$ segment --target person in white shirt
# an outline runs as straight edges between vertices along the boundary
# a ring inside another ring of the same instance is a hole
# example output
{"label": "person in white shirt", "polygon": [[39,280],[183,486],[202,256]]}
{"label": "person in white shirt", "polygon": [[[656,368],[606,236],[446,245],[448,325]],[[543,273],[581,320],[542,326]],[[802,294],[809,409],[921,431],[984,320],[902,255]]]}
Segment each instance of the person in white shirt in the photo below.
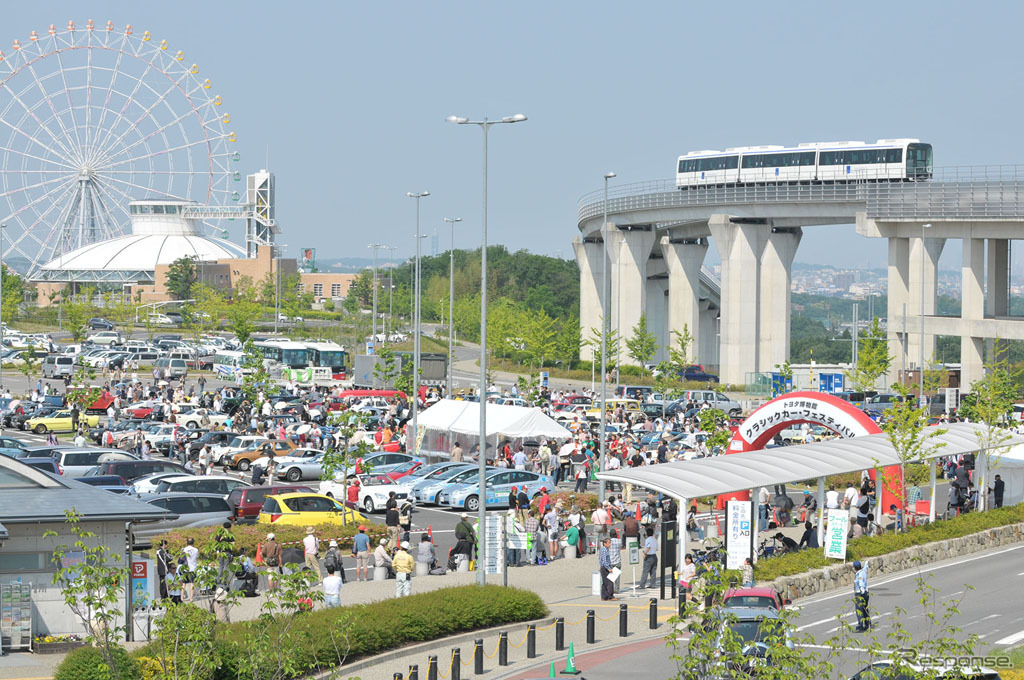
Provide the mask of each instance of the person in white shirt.
{"label": "person in white shirt", "polygon": [[87,440],[83,433],[83,431],[79,430],[76,435],[74,439],[74,444],[78,447],[82,447],[86,446]]}
{"label": "person in white shirt", "polygon": [[182,549],[186,560],[186,574],[183,574],[184,578],[186,597],[186,602],[194,602],[194,583],[195,575],[198,569],[198,563],[199,551],[194,545],[194,538],[187,538],[187,545]]}
{"label": "person in white shirt", "polygon": [[314,530],[311,526],[306,528],[306,535],[303,539],[305,565],[316,575],[318,582],[321,578],[320,567],[318,557],[319,541],[314,534]]}
{"label": "person in white shirt", "polygon": [[340,606],[340,591],[342,587],[342,582],[341,578],[335,571],[333,565],[327,568],[328,575],[323,579],[324,601],[325,607],[333,607]]}
{"label": "person in white shirt", "polygon": [[837,509],[840,507],[839,494],[835,489],[834,485],[830,485],[828,490],[825,495],[825,509]]}
{"label": "person in white shirt", "polygon": [[845,491],[843,500],[844,506],[854,511],[859,501],[859,492],[853,485],[849,485]]}

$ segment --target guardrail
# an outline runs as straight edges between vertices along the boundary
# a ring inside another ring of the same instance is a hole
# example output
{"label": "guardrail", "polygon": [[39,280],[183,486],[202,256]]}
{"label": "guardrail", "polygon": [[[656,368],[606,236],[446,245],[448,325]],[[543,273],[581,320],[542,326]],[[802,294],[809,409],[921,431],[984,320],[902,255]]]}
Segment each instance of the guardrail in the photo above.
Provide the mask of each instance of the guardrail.
{"label": "guardrail", "polygon": [[[674,179],[660,180],[618,185],[609,188],[607,209],[610,215],[654,209],[763,203],[858,203],[873,219],[1024,219],[1024,166],[954,166],[935,169],[931,180],[916,182],[857,180],[859,181],[812,184],[786,183],[688,187],[679,190]],[[604,191],[600,190],[584,195],[578,202],[578,223],[601,216],[604,210]]]}

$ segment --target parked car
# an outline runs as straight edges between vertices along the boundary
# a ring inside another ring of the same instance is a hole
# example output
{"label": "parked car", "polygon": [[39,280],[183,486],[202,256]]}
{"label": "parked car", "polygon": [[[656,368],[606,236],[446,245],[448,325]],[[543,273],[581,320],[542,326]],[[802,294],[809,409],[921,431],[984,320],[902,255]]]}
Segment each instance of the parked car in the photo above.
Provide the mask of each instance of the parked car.
{"label": "parked car", "polygon": [[[319,480],[322,473],[325,451],[308,448],[297,448],[285,455],[276,457],[277,477],[292,482],[303,480]],[[256,460],[253,465],[265,467],[269,461],[270,457],[263,457]]]}
{"label": "parked car", "polygon": [[[542,486],[551,490],[555,489],[554,478],[530,471],[498,469],[487,472],[484,492],[486,507],[507,507],[509,493],[513,487],[525,486],[527,495],[531,498],[540,495]],[[472,482],[450,486],[438,494],[438,505],[454,508],[464,508],[466,512],[475,512],[479,509],[480,491],[478,483]]]}
{"label": "parked car", "polygon": [[227,467],[234,468],[244,472],[250,469],[254,461],[262,457],[270,456],[279,457],[287,456],[297,448],[297,444],[289,440],[265,440],[253,443],[243,450],[228,454],[222,457],[220,462]]}
{"label": "parked car", "polygon": [[[354,476],[359,482],[359,499],[358,504],[367,514],[384,510],[391,493],[394,492],[396,500],[401,501],[411,497],[411,487],[396,482],[385,474],[379,473],[371,473]],[[332,498],[346,500],[346,485],[344,480],[323,480],[319,486],[320,493]]]}
{"label": "parked car", "polygon": [[75,478],[82,477],[98,464],[108,462],[137,460],[135,456],[127,452],[108,449],[79,448],[57,449],[53,455],[63,469],[66,476]]}
{"label": "parked car", "polygon": [[423,464],[419,461],[411,461],[397,465],[391,468],[388,472],[384,473],[390,478],[395,481],[406,478],[415,473]]}
{"label": "parked car", "polygon": [[215,494],[227,498],[235,488],[250,486],[238,478],[219,475],[194,476],[187,474],[171,477],[164,477],[157,482],[155,489],[152,493],[156,494],[171,493],[184,493]]}
{"label": "parked car", "polygon": [[417,504],[435,504],[437,495],[445,486],[467,480],[472,473],[479,473],[476,465],[469,463],[453,463],[452,466],[429,473],[420,478],[411,487],[412,496]]}
{"label": "parked car", "polygon": [[56,475],[62,475],[63,472],[57,462],[52,458],[24,458],[19,461],[31,467]]}
{"label": "parked car", "polygon": [[216,494],[174,493],[145,499],[150,505],[167,510],[168,518],[156,522],[133,525],[133,532],[136,542],[153,537],[174,529],[215,526],[220,524],[230,517],[231,509],[224,497]]}
{"label": "parked car", "polygon": [[132,481],[130,485],[132,493],[141,496],[146,494],[150,494],[155,492],[160,481],[167,478],[176,477],[180,477],[181,473],[177,471],[162,471],[145,475]]}
{"label": "parked car", "polygon": [[985,667],[968,667],[960,664],[950,665],[945,667],[925,666],[903,662],[900,667],[906,671],[894,669],[894,662],[890,660],[879,660],[862,669],[851,678],[851,680],[910,680],[918,678],[932,678],[936,680],[1000,680],[1001,676],[996,670]]}
{"label": "parked car", "polygon": [[615,390],[614,397],[633,399],[638,400],[642,402],[648,399],[646,398],[654,392],[653,388],[649,386],[629,385],[619,385]]}
{"label": "parked car", "polygon": [[104,318],[98,317],[89,318],[88,325],[89,330],[114,330],[114,324],[110,321]]}
{"label": "parked car", "polygon": [[334,498],[314,493],[294,492],[284,494],[268,496],[265,501],[257,520],[261,524],[301,525],[334,524],[352,524],[365,521],[365,517],[356,511],[346,507]]}
{"label": "parked car", "polygon": [[124,337],[120,332],[113,330],[103,330],[99,332],[87,337],[87,342],[98,345],[105,345],[109,346],[120,345],[124,343]]}
{"label": "parked car", "polygon": [[701,365],[690,365],[683,368],[678,374],[679,379],[683,381],[714,383],[719,383],[719,375],[707,373]]}
{"label": "parked car", "polygon": [[[39,434],[44,434],[48,432],[70,432],[74,431],[72,414],[70,410],[65,409],[43,416],[30,419],[25,424],[27,429]],[[97,415],[81,414],[78,419],[79,424],[89,427],[95,427],[100,419]]]}
{"label": "parked car", "polygon": [[[415,457],[408,454],[393,452],[382,452],[373,454],[364,458],[358,472],[361,473],[365,472],[382,473],[388,472],[394,467],[401,464],[417,460]],[[349,476],[357,474],[356,466],[352,464],[349,468],[347,473]]]}
{"label": "parked car", "polygon": [[[196,408],[177,414],[176,421],[185,428],[192,429],[197,429],[201,427],[208,428],[213,425],[222,425],[227,421],[228,417],[226,414],[213,412],[211,409],[201,408]],[[204,417],[207,422],[204,424]]]}
{"label": "parked car", "polygon": [[2,436],[4,437],[0,437],[0,455],[4,455],[10,457],[17,457],[17,453],[27,450],[27,445],[21,441],[12,437]]}
{"label": "parked car", "polygon": [[66,376],[70,376],[74,374],[74,360],[73,356],[52,354],[43,358],[41,365],[41,374],[43,378],[48,378],[52,379]]}
{"label": "parked car", "polygon": [[230,492],[228,499],[229,504],[232,508],[232,515],[239,521],[256,521],[267,497],[266,496],[297,492],[314,493],[313,489],[307,486],[299,485],[278,484],[273,486],[253,486],[237,487]]}
{"label": "parked car", "polygon": [[699,407],[706,402],[712,408],[720,410],[730,416],[739,416],[742,412],[742,407],[739,403],[722,393],[711,390],[688,390],[680,397],[679,401],[686,402],[692,401]]}
{"label": "parked car", "polygon": [[163,471],[184,474],[189,474],[181,465],[169,461],[153,460],[131,460],[129,461],[117,461],[101,462],[87,472],[85,476],[116,475],[123,477],[126,481],[131,482],[140,477],[157,472]]}
{"label": "parked car", "polygon": [[898,403],[903,401],[902,395],[891,393],[880,393],[868,398],[864,404],[864,408],[876,411],[883,412],[894,406]]}

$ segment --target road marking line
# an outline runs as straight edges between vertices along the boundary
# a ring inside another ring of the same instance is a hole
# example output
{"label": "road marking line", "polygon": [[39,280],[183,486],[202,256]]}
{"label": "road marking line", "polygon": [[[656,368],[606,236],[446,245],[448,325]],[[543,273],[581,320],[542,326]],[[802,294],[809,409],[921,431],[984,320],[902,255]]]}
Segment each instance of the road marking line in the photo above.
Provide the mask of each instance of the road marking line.
{"label": "road marking line", "polygon": [[[796,631],[802,631],[809,628],[825,623],[831,622],[836,620],[836,616],[833,616],[801,626],[797,627]],[[840,616],[843,617],[851,616],[854,612],[848,612]]]}
{"label": "road marking line", "polygon": [[996,641],[994,644],[1003,645],[1009,645],[1014,644],[1024,639],[1024,631],[1020,631],[1020,632],[1013,634]]}
{"label": "road marking line", "polygon": [[[977,559],[978,554],[974,554],[952,562],[914,571],[870,584],[871,588],[876,588],[883,585],[897,581],[953,566],[957,566],[964,563]],[[800,602],[805,607],[812,604],[815,604],[840,597],[849,597],[852,595],[847,592],[838,592],[833,594],[824,596],[820,598]],[[1024,545],[1019,545],[987,554],[984,557],[991,557],[1024,548]]]}

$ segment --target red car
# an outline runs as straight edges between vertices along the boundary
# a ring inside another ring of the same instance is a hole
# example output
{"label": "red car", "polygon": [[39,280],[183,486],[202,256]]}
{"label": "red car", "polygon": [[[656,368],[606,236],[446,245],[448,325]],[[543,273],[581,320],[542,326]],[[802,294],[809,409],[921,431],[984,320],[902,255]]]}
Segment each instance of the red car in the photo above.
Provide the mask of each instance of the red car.
{"label": "red car", "polygon": [[423,465],[420,461],[411,461],[399,465],[385,474],[392,480],[396,481],[411,474],[420,467]]}
{"label": "red car", "polygon": [[727,608],[732,607],[766,607],[781,611],[787,606],[791,604],[791,600],[783,599],[782,595],[773,588],[754,587],[752,588],[737,588],[726,591],[723,601],[723,606]]}
{"label": "red car", "polygon": [[255,522],[258,517],[268,495],[298,492],[314,492],[309,486],[299,485],[278,484],[273,486],[243,487],[235,488],[228,497],[228,502],[231,506],[233,515],[238,521]]}

